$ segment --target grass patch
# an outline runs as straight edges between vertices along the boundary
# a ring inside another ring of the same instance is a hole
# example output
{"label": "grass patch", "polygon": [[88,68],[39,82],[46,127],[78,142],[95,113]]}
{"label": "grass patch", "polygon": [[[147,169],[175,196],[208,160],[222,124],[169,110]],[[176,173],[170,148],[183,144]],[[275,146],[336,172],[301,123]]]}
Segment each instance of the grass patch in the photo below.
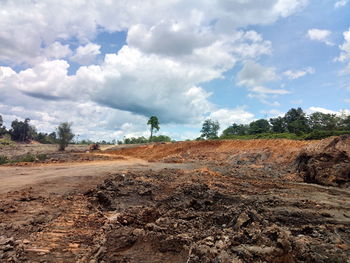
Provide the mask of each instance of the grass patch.
{"label": "grass patch", "polygon": [[305,139],[305,135],[301,135],[299,136],[295,134],[291,133],[259,133],[261,134],[247,135],[233,135],[221,136],[220,139],[225,139],[242,140],[261,139],[284,139],[297,140],[301,140]]}
{"label": "grass patch", "polygon": [[6,156],[2,155],[0,155],[0,165],[5,164],[9,162],[9,160]]}
{"label": "grass patch", "polygon": [[14,146],[15,144],[16,143],[12,141],[10,136],[8,135],[6,135],[0,138],[0,146]]}
{"label": "grass patch", "polygon": [[39,161],[43,161],[47,159],[47,155],[45,154],[40,154],[36,155],[36,157]]}
{"label": "grass patch", "polygon": [[31,153],[27,153],[27,154],[20,156],[15,157],[11,159],[4,155],[0,155],[0,165],[12,163],[30,162],[41,161],[45,161],[47,158],[47,154],[39,154],[35,155]]}

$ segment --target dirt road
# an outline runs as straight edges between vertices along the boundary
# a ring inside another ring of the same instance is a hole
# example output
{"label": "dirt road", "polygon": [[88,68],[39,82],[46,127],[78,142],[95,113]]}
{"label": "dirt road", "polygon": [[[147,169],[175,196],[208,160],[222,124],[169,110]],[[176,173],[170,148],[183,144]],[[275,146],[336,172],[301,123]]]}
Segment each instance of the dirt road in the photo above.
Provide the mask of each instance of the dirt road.
{"label": "dirt road", "polygon": [[96,184],[101,181],[107,176],[117,172],[138,171],[148,169],[153,169],[157,170],[165,168],[178,168],[180,169],[193,168],[195,165],[183,164],[150,163],[140,159],[124,157],[124,159],[111,161],[99,161],[75,163],[51,164],[40,165],[28,167],[22,166],[0,166],[0,194],[20,189],[26,187],[32,187],[38,191],[44,191],[48,193],[56,193],[63,194],[75,189],[82,190],[81,187],[85,189],[94,183]]}

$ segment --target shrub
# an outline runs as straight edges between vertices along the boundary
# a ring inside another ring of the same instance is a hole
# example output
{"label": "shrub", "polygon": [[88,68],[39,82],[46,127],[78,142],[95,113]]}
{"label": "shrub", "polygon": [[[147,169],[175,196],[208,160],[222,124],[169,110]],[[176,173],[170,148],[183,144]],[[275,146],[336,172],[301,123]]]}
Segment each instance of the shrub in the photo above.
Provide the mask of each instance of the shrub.
{"label": "shrub", "polygon": [[14,161],[17,162],[34,162],[36,160],[36,156],[30,153],[27,153],[27,154],[23,156],[16,160]]}
{"label": "shrub", "polygon": [[346,134],[350,134],[350,131],[328,131],[316,130],[310,133],[305,136],[305,140],[318,140],[333,136],[338,136]]}
{"label": "shrub", "polygon": [[43,161],[47,159],[47,155],[45,154],[40,154],[36,155],[36,158],[41,161]]}
{"label": "shrub", "polygon": [[8,163],[9,161],[7,157],[3,155],[0,155],[0,165]]}
{"label": "shrub", "polygon": [[0,146],[7,146],[11,145],[10,146],[15,145],[15,144],[11,139],[10,135],[5,135],[1,138],[0,139]]}

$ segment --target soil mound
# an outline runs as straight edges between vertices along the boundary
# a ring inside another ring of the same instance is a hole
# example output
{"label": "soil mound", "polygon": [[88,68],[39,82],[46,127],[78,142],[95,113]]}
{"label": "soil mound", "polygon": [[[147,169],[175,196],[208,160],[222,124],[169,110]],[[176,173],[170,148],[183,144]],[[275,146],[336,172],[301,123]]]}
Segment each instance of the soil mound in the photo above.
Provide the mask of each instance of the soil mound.
{"label": "soil mound", "polygon": [[183,142],[156,144],[116,150],[110,150],[106,152],[118,155],[125,155],[143,159],[150,161],[157,161],[173,163],[192,162],[213,162],[217,164],[231,164],[237,162],[253,163],[268,162],[277,162],[281,163],[292,162],[300,151],[300,149],[315,142],[311,141],[301,141],[281,139],[269,140],[258,139],[256,140],[224,140]]}
{"label": "soil mound", "polygon": [[348,187],[350,184],[350,135],[345,135],[338,137],[333,137],[320,141],[319,143],[310,145],[303,150],[296,159],[297,170],[303,177],[305,182],[321,184],[323,185],[340,186]]}

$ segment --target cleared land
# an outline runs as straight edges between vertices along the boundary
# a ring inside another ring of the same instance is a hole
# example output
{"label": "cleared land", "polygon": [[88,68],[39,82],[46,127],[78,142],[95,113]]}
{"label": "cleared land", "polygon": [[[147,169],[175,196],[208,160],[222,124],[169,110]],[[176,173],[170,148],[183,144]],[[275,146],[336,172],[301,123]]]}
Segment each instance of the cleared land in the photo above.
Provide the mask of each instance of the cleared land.
{"label": "cleared land", "polygon": [[[53,157],[42,163],[21,164],[14,166],[0,166],[0,261],[9,262],[195,262],[350,262],[350,191],[347,185],[330,186],[305,183],[297,170],[297,159],[303,149],[317,149],[319,142],[279,140],[252,140],[248,141],[209,141],[146,145],[124,149],[117,147],[94,153],[86,153],[86,148],[69,150],[64,158]],[[343,160],[340,167],[348,162]]]}

